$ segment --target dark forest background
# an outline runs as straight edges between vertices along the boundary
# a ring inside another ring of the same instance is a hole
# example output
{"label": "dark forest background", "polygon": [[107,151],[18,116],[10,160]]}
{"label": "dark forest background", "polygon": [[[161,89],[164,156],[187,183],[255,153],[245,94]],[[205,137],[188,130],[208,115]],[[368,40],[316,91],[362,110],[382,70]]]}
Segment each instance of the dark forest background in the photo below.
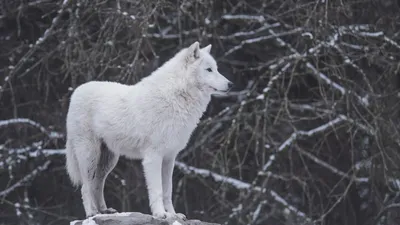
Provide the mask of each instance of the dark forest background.
{"label": "dark forest background", "polygon": [[[65,144],[65,119],[71,93],[78,85],[91,80],[110,80],[132,85],[149,74],[180,49],[198,40],[203,46],[212,43],[212,53],[218,61],[220,72],[237,85],[228,95],[213,99],[186,149],[180,154],[174,173],[174,204],[177,210],[192,218],[225,224],[294,225],[306,224],[341,225],[400,225],[400,135],[399,131],[400,87],[400,2],[388,0],[212,0],[181,1],[159,0],[0,0],[0,224],[36,225],[67,224],[72,220],[85,217],[79,190],[73,188],[66,174],[63,148]],[[146,188],[140,163],[122,158],[106,182],[106,200],[108,205],[120,211],[135,211],[149,213]]]}

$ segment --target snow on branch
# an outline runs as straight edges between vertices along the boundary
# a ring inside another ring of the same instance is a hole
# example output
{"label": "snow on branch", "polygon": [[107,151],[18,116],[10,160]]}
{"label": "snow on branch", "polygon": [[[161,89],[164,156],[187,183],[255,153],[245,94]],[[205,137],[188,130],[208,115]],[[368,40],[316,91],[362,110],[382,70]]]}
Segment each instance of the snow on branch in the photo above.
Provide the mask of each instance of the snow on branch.
{"label": "snow on branch", "polygon": [[226,40],[231,39],[247,36],[249,36],[257,34],[263,31],[271,28],[275,28],[280,26],[280,23],[276,23],[272,24],[268,24],[264,25],[257,29],[252,31],[242,32],[244,31],[237,32],[229,35],[223,36],[217,36],[218,39]]}
{"label": "snow on branch", "polygon": [[[369,103],[366,97],[361,97],[355,93],[352,92],[344,88],[344,87],[333,81],[327,76],[321,72],[318,71],[310,62],[306,62],[306,67],[311,70],[312,74],[318,79],[323,81],[338,91],[343,95],[353,93],[356,97],[359,103],[365,106],[369,106]],[[275,38],[278,43],[282,46],[284,46],[288,48],[291,52],[298,56],[302,55],[294,48],[288,43],[281,39],[273,29],[270,29],[268,30],[271,35],[275,35]],[[311,49],[305,52],[304,56],[310,52],[310,53],[317,52],[317,48],[309,48]],[[354,29],[365,29],[365,27],[361,26],[353,28]],[[318,45],[321,46],[321,44]]]}
{"label": "snow on branch", "polygon": [[[280,26],[281,24],[277,22],[277,23],[270,24],[266,24],[260,27],[255,30],[247,31],[248,32],[240,31],[229,35],[225,35],[217,36],[212,34],[202,33],[202,35],[208,38],[217,38],[221,40],[228,40],[243,37],[255,35],[264,31],[271,28],[275,28]],[[163,30],[159,33],[149,33],[143,34],[143,37],[151,38],[164,39],[176,39],[181,38],[182,35],[188,36],[197,34],[200,32],[205,32],[203,31],[202,31],[198,28],[186,31],[185,30],[178,33],[172,34],[168,34],[166,33],[170,30],[168,29]]]}
{"label": "snow on branch", "polygon": [[241,41],[239,45],[237,45],[226,52],[223,56],[224,57],[225,57],[242,48],[246,44],[250,44],[259,42],[279,37],[293,34],[301,32],[304,29],[300,28],[295,28],[295,29],[277,34],[273,34],[266,36],[259,37],[250,39],[248,39]]}
{"label": "snow on branch", "polygon": [[52,131],[51,132],[47,130],[44,126],[39,123],[27,118],[12,118],[14,119],[0,120],[0,128],[11,125],[16,124],[28,124],[34,127],[39,129],[41,132],[46,134],[50,139],[54,139],[63,138],[64,136],[64,135],[58,132]]}
{"label": "snow on branch", "polygon": [[248,183],[238,180],[234,178],[227,177],[210,171],[211,170],[197,168],[190,166],[186,165],[185,163],[179,162],[177,161],[175,164],[183,173],[188,174],[195,173],[193,174],[199,175],[203,177],[212,177],[216,182],[227,183],[239,190],[247,190],[251,189],[257,191],[262,191],[260,187],[253,187]]}
{"label": "snow on branch", "polygon": [[372,128],[358,122],[352,119],[347,117],[347,116],[340,114],[339,113],[339,117],[356,126],[365,132],[372,136],[376,135],[376,131]]}
{"label": "snow on branch", "polygon": [[377,32],[358,32],[357,34],[363,37],[379,37],[384,35],[385,34],[381,31]]}
{"label": "snow on branch", "polygon": [[0,120],[0,128],[6,126],[10,125],[15,124],[25,123],[33,126],[39,129],[41,132],[46,133],[47,133],[46,127],[45,129],[41,124],[40,124],[32,120],[25,118],[14,118],[16,119]]}
{"label": "snow on branch", "polygon": [[308,131],[303,131],[301,130],[293,132],[288,139],[285,140],[279,147],[276,152],[276,153],[271,154],[267,163],[263,166],[262,171],[267,171],[268,169],[276,159],[276,154],[283,151],[284,150],[291,145],[300,137],[310,137],[323,132],[327,130],[329,128],[343,121],[344,121],[344,119],[340,117],[338,117],[320,126]]}
{"label": "snow on branch", "polygon": [[167,34],[168,29],[166,29],[160,33],[149,33],[143,34],[143,37],[151,38],[164,39],[176,39],[181,38],[182,35],[188,36],[189,35],[193,35],[200,32],[201,31],[197,28],[187,31],[182,31],[181,33],[177,34]]}
{"label": "snow on branch", "polygon": [[385,35],[384,38],[384,40],[394,46],[398,49],[400,50],[400,45],[396,42]]}
{"label": "snow on branch", "polygon": [[261,15],[259,16],[247,15],[241,14],[243,15],[233,15],[227,14],[229,15],[224,15],[220,18],[227,20],[240,20],[255,21],[260,22],[260,23],[265,21],[265,17]]}
{"label": "snow on branch", "polygon": [[62,14],[63,13],[68,2],[68,0],[64,0],[61,6],[61,8],[58,12],[57,16],[54,18],[53,17],[52,23],[49,28],[45,30],[44,34],[36,41],[35,45],[39,45],[43,43],[49,36],[52,31],[57,24]]}
{"label": "snow on branch", "polygon": [[319,165],[331,171],[331,172],[340,176],[343,177],[350,179],[355,179],[353,180],[359,183],[364,183],[369,182],[369,179],[365,177],[361,177],[350,176],[347,174],[334,167],[320,159],[310,153],[307,152],[301,149],[297,149],[300,153],[306,156],[313,161]]}
{"label": "snow on branch", "polygon": [[[266,188],[262,188],[258,186],[254,186],[248,183],[241,181],[237,179],[221,175],[206,169],[202,169],[186,165],[185,163],[179,162],[177,161],[175,164],[182,172],[188,175],[193,174],[200,176],[204,178],[210,177],[214,179],[214,181],[229,184],[239,190],[248,190],[260,192],[264,193],[267,192]],[[271,197],[277,202],[281,204],[288,210],[309,222],[313,222],[306,214],[295,207],[291,205],[283,198],[279,194],[272,190],[267,191]]]}
{"label": "snow on branch", "polygon": [[[7,158],[0,162],[0,168],[4,168],[5,165],[11,166],[15,164],[16,163],[18,163],[22,160],[26,160],[28,156],[32,158],[35,158],[42,155],[46,157],[56,155],[65,155],[65,149],[42,149],[42,142],[40,141],[41,142],[36,142],[31,145],[33,146],[22,147],[24,148],[13,149],[9,149],[8,151],[10,155]],[[14,159],[16,159],[12,157],[13,153],[17,158],[16,162]],[[35,151],[31,151],[32,149],[36,149]],[[2,154],[0,154],[1,158]]]}
{"label": "snow on branch", "polygon": [[[310,69],[316,77],[323,81],[337,90],[343,95],[346,94],[346,89],[340,85],[330,79],[324,74],[318,71],[311,63],[307,62],[306,67]],[[297,58],[302,56],[301,54],[288,43],[281,39],[275,31],[271,29],[267,29],[271,35],[266,37],[274,37],[278,43],[282,46],[286,47],[294,54],[288,58]],[[234,51],[236,51],[235,48],[239,48],[243,47],[243,44],[237,46],[225,53],[225,56],[229,54]],[[320,46],[321,48],[321,44],[320,43],[319,47],[310,48],[307,52],[313,53],[318,51],[317,50]],[[361,103],[364,105],[365,103],[361,97],[357,96]],[[298,28],[298,32],[302,31],[302,29]],[[305,53],[302,58],[306,58],[305,57],[307,53]]]}
{"label": "snow on branch", "polygon": [[277,79],[291,66],[291,63],[287,63],[285,66],[280,69],[278,73],[271,78],[268,83],[266,88],[263,89],[263,93],[256,97],[256,99],[264,99],[265,97],[268,93],[271,90],[272,86]]}
{"label": "snow on branch", "polygon": [[372,87],[369,81],[368,81],[366,73],[358,66],[357,66],[351,58],[345,54],[345,52],[340,48],[338,44],[339,40],[339,35],[341,35],[343,29],[339,29],[339,32],[336,32],[331,35],[328,37],[328,41],[321,41],[317,40],[317,43],[318,41],[319,45],[323,45],[329,48],[332,47],[340,54],[343,59],[343,61],[344,63],[349,65],[359,72],[363,77],[364,80],[368,87],[371,92],[373,91]]}
{"label": "snow on branch", "polygon": [[15,190],[15,189],[24,185],[35,178],[39,173],[47,169],[50,163],[50,160],[47,160],[44,164],[38,167],[21,179],[8,188],[0,192],[0,197],[5,197],[10,193]]}
{"label": "snow on branch", "polygon": [[287,201],[283,198],[276,192],[272,190],[269,191],[269,192],[272,197],[275,201],[280,203],[286,207],[286,209],[290,210],[290,211],[295,213],[298,216],[303,218],[308,222],[312,222],[314,224],[311,219],[307,217],[307,215],[303,212],[299,210],[293,206],[287,203]]}
{"label": "snow on branch", "polygon": [[257,207],[255,211],[252,214],[252,223],[255,223],[260,215],[261,209],[266,203],[267,205],[267,201],[265,200],[262,201],[261,200]]}
{"label": "snow on branch", "polygon": [[30,145],[32,146],[27,146],[20,148],[16,148],[8,149],[8,153],[11,154],[23,154],[30,151],[30,150],[35,149],[41,149],[43,144],[43,141],[37,141],[39,142],[34,142]]}
{"label": "snow on branch", "polygon": [[361,24],[363,25],[354,25],[342,26],[338,27],[338,34],[352,34],[357,35],[363,37],[367,37],[376,38],[383,37],[383,40],[399,49],[400,49],[400,44],[399,44],[387,36],[385,35],[383,31],[373,32],[369,32],[370,26]]}
{"label": "snow on branch", "polygon": [[0,87],[0,100],[2,96],[2,93],[5,89],[6,86],[9,82],[10,78],[12,78],[18,71],[22,66],[24,63],[28,61],[27,59],[31,57],[41,44],[45,42],[52,33],[55,27],[57,26],[60,19],[63,13],[66,9],[67,3],[68,5],[69,0],[64,0],[61,6],[61,8],[56,12],[58,13],[53,19],[51,24],[49,28],[46,29],[42,36],[37,39],[35,43],[30,45],[30,50],[22,57],[21,58],[15,66],[11,65],[8,67],[13,69],[10,72],[9,76],[7,76],[5,81],[3,85],[1,86]]}
{"label": "snow on branch", "polygon": [[65,149],[39,149],[33,152],[29,152],[29,156],[32,157],[36,157],[40,155],[48,156],[59,155],[65,155]]}
{"label": "snow on branch", "polygon": [[[288,106],[293,109],[303,111],[305,110],[310,111],[315,113],[320,112],[327,114],[334,114],[333,110],[324,109],[313,106],[309,104],[298,104],[290,102],[288,102]],[[374,128],[368,126],[354,120],[342,114],[337,114],[337,116],[350,123],[372,136],[376,135],[376,132]],[[277,102],[276,100],[270,100],[270,102],[274,103],[278,103]]]}
{"label": "snow on branch", "polygon": [[[308,67],[316,77],[323,81],[327,84],[331,86],[335,89],[339,91],[342,95],[353,93],[352,91],[346,89],[342,86],[338,84],[330,79],[324,74],[318,71],[311,63],[307,62],[306,65],[307,69]],[[369,104],[367,97],[362,97],[354,93],[359,103],[360,103],[365,106],[368,106]]]}
{"label": "snow on branch", "polygon": [[[47,156],[56,155],[65,155],[65,149],[42,149],[43,141],[37,141],[39,142],[35,142],[30,146],[28,146],[20,148],[6,149],[1,145],[0,146],[0,150],[7,150],[8,153],[6,158],[3,158],[0,162],[0,168],[4,168],[5,166],[9,166],[9,170],[14,165],[28,159],[28,157],[33,158],[35,158],[41,155],[47,157]],[[4,157],[3,154],[0,154],[0,158]]]}

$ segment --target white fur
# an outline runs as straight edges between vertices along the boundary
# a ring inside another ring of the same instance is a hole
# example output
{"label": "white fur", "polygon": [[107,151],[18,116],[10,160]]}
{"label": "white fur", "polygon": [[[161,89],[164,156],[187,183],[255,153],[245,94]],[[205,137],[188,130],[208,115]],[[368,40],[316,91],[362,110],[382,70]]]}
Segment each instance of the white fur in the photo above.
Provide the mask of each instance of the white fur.
{"label": "white fur", "polygon": [[[82,185],[82,198],[87,217],[100,213],[114,212],[111,208],[107,208],[104,199],[103,192],[105,179],[109,173],[115,166],[120,155],[133,159],[142,159],[145,177],[148,190],[150,207],[153,215],[160,218],[175,217],[185,218],[183,214],[176,213],[172,204],[172,174],[176,156],[186,145],[201,116],[206,109],[212,94],[228,91],[230,82],[218,72],[217,64],[210,54],[211,45],[200,50],[198,42],[194,42],[191,46],[180,51],[172,58],[150,75],[134,85],[125,85],[113,82],[92,81],[81,85],[72,93],[67,119],[67,151],[66,158],[67,170],[74,185]],[[101,143],[105,143],[110,152],[101,149]]]}

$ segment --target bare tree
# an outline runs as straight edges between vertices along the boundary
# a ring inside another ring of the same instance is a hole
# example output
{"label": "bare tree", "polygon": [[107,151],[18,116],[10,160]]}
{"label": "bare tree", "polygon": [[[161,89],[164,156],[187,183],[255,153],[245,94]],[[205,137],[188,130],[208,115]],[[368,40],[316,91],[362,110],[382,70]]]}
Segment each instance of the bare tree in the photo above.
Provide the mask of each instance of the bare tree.
{"label": "bare tree", "polygon": [[[73,189],[66,176],[63,157],[65,117],[70,93],[81,83],[92,80],[111,80],[132,84],[147,75],[178,50],[197,40],[204,44],[213,44],[212,55],[217,55],[220,71],[236,83],[236,89],[225,96],[214,99],[187,147],[176,163],[174,205],[189,217],[226,224],[330,224],[385,225],[400,224],[399,123],[400,69],[399,5],[397,1],[363,0],[336,1],[322,0],[311,1],[273,0],[229,1],[203,0],[158,1],[42,0],[5,0],[1,3],[0,28],[0,189],[1,205],[0,217],[9,224],[39,224],[66,223],[83,215],[79,192]],[[147,213],[144,183],[139,164],[122,159],[106,183],[107,201],[120,211],[138,211]]]}

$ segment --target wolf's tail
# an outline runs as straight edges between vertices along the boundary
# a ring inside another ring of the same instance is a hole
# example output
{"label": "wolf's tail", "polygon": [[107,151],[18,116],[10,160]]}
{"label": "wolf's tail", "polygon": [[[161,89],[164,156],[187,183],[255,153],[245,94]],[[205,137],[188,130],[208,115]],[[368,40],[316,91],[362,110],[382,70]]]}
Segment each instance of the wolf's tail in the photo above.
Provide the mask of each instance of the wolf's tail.
{"label": "wolf's tail", "polygon": [[78,186],[82,184],[82,180],[79,168],[79,166],[77,158],[74,152],[74,150],[69,141],[67,139],[66,150],[66,163],[67,171],[71,181],[74,186]]}

